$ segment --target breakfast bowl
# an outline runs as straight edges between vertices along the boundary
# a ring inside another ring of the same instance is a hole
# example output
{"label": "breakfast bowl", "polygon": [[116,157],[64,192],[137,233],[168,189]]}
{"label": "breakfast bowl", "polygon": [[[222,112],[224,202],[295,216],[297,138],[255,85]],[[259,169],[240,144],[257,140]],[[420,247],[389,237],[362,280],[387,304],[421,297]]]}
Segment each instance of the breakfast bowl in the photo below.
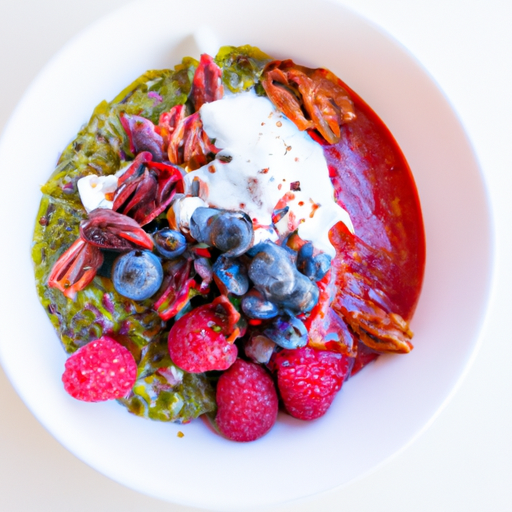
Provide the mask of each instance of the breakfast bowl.
{"label": "breakfast bowl", "polygon": [[[483,179],[469,141],[448,101],[420,64],[394,40],[366,20],[335,3],[287,2],[237,6],[230,2],[189,2],[186,7],[172,2],[136,2],[97,23],[71,41],[43,70],[16,110],[1,139],[0,154],[5,170],[1,206],[4,220],[2,234],[10,248],[2,254],[2,319],[0,345],[1,362],[20,396],[43,425],[76,456],[105,475],[133,489],[167,501],[223,511],[256,508],[302,498],[346,484],[376,468],[411,443],[432,422],[456,388],[474,356],[486,311],[492,272],[492,226]],[[425,226],[426,260],[423,288],[411,325],[414,335],[414,350],[405,356],[383,355],[346,383],[326,415],[311,422],[301,422],[281,413],[273,430],[254,443],[233,443],[215,434],[198,419],[186,425],[146,421],[129,414],[115,403],[90,404],[74,401],[64,392],[61,381],[66,355],[36,295],[30,252],[41,187],[53,170],[59,156],[101,100],[114,98],[125,86],[147,70],[174,67],[186,54],[196,58],[203,52],[214,54],[221,45],[254,45],[276,58],[290,58],[307,66],[329,68],[370,105],[390,130],[409,163],[418,191]]]}

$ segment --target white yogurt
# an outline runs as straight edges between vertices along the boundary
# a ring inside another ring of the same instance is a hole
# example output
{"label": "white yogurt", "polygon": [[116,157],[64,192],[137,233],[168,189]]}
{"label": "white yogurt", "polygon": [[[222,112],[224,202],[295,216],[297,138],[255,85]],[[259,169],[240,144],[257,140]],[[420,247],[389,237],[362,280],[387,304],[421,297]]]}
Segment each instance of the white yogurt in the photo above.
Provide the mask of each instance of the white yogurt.
{"label": "white yogurt", "polygon": [[129,162],[113,175],[103,176],[98,176],[93,174],[83,177],[77,181],[77,186],[81,201],[85,209],[88,213],[97,208],[105,208],[112,209],[114,203],[111,199],[117,188],[118,183],[118,179],[130,166],[132,162]]}
{"label": "white yogurt", "polygon": [[[272,214],[279,202],[287,193],[289,213],[276,227],[281,235],[286,234],[290,213],[299,221],[299,236],[311,242],[320,250],[334,257],[335,251],[328,238],[329,229],[341,220],[353,232],[353,227],[348,213],[335,202],[334,193],[322,147],[305,132],[301,132],[294,124],[274,108],[273,104],[266,98],[257,96],[254,92],[245,92],[203,105],[199,111],[205,131],[221,150],[216,160],[185,176],[186,187],[189,191],[194,178],[199,178],[206,185],[201,196],[210,206],[222,209],[246,211],[256,225],[272,226]],[[219,156],[228,161],[219,161]]]}
{"label": "white yogurt", "polygon": [[176,194],[171,207],[174,213],[176,229],[187,233],[190,229],[190,222],[192,215],[197,208],[202,207],[206,207],[210,206],[200,198],[191,196],[185,196],[182,194]]}

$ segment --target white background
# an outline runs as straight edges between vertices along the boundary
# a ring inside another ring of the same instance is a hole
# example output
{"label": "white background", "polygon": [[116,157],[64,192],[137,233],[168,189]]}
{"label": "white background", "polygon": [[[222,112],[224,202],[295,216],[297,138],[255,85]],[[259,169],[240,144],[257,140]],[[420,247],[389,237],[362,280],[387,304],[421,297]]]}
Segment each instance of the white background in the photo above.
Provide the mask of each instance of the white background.
{"label": "white background", "polygon": [[[372,474],[344,488],[303,501],[267,510],[274,512],[347,511],[351,512],[512,511],[512,336],[510,332],[512,281],[512,60],[512,7],[509,0],[345,0],[341,2],[377,23],[409,49],[423,64],[444,91],[466,127],[485,174],[494,211],[498,252],[495,289],[479,355],[458,392],[428,431],[410,447]],[[162,502],[131,491],[97,473],[71,455],[45,431],[20,400],[0,368],[0,511],[77,512],[133,512],[142,510],[154,512],[191,512],[200,510]],[[127,0],[20,0],[16,3],[0,0],[0,131],[31,81],[56,51],[80,30],[103,15],[125,4]],[[34,119],[27,119],[27,142],[45,127]],[[304,465],[304,475],[321,469]],[[1,250],[9,250],[8,240],[2,240]],[[269,479],[275,477],[269,460]]]}

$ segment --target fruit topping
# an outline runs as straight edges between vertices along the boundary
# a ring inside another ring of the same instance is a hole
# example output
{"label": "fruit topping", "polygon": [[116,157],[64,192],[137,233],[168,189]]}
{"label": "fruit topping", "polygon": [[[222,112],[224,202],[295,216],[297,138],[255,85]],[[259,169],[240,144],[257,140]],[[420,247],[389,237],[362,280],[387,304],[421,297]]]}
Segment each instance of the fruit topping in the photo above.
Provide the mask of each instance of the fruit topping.
{"label": "fruit topping", "polygon": [[115,288],[118,293],[133,300],[144,300],[149,298],[155,294],[159,289],[163,280],[163,270],[159,259],[152,252],[141,250],[135,250],[121,255],[115,260],[112,271],[112,280]]}
{"label": "fruit topping", "polygon": [[105,208],[99,208],[89,212],[89,218],[80,223],[80,234],[83,239],[91,244],[104,249],[123,251],[143,248],[152,250],[153,246],[153,241],[149,236],[140,226],[136,221],[127,216]]}
{"label": "fruit topping", "polygon": [[[348,375],[355,373],[382,352],[408,352],[412,347],[408,322],[415,302],[403,297],[402,289],[413,288],[416,299],[421,279],[401,272],[402,258],[417,258],[414,242],[393,253],[394,242],[381,231],[373,232],[372,214],[387,232],[396,223],[406,236],[402,201],[408,194],[382,191],[366,175],[372,165],[388,179],[381,160],[400,167],[397,158],[373,158],[374,144],[365,136],[368,123],[366,108],[356,103],[358,116],[344,84],[328,70],[300,67],[291,61],[273,61],[256,48],[222,48],[217,58],[186,59],[172,72],[148,72],[110,104],[102,102],[85,129],[67,150],[59,169],[44,189],[47,198],[41,208],[33,253],[40,296],[70,354],[62,379],[67,393],[83,402],[116,399],[134,414],[161,421],[187,422],[206,412],[223,437],[244,443],[265,436],[277,419],[279,395],[288,414],[309,421],[325,414]],[[393,214],[384,222],[380,208],[391,199]],[[234,93],[223,97],[226,86]],[[54,263],[63,246],[68,248]],[[363,189],[353,193],[354,183]]]}
{"label": "fruit topping", "polygon": [[218,411],[215,420],[220,432],[229,439],[240,442],[247,442],[256,440],[266,434],[272,427],[276,421],[278,410],[278,399],[273,380],[264,368],[256,364],[239,359],[219,378],[216,395]]}
{"label": "fruit topping", "polygon": [[234,257],[239,256],[246,252],[252,244],[254,235],[252,221],[246,213],[241,211],[234,212],[230,211],[199,207],[194,212],[191,217],[190,224],[190,233],[193,238],[201,243],[205,243],[216,248],[228,256]]}
{"label": "fruit topping", "polygon": [[281,347],[287,349],[294,349],[305,346],[308,341],[308,333],[304,324],[300,319],[293,315],[287,314],[283,314],[273,320],[269,327],[268,327],[262,332],[265,336]]}
{"label": "fruit topping", "polygon": [[164,141],[160,134],[158,134],[153,123],[143,117],[136,115],[129,115],[124,113],[120,115],[120,120],[123,127],[128,136],[130,145],[130,150],[133,154],[137,154],[146,151],[152,154],[154,161],[160,161],[164,160]]}
{"label": "fruit topping", "polygon": [[[178,113],[174,114],[172,110],[169,116],[162,118],[164,131],[168,130],[170,134],[168,140],[168,159],[173,164],[185,166],[192,170],[197,169],[211,161],[219,149],[212,143],[204,130],[202,122],[198,112],[188,116],[185,115],[184,105],[180,105],[173,108],[178,109]],[[169,122],[174,124],[165,124]]]}
{"label": "fruit topping", "polygon": [[255,254],[249,267],[249,276],[254,283],[256,289],[260,291],[266,299],[295,313],[306,312],[310,311],[318,301],[318,287],[305,276],[298,271],[289,250],[270,242],[264,242],[252,248],[250,254]]}
{"label": "fruit topping", "polygon": [[62,379],[66,391],[76,399],[88,402],[96,402],[122,398],[129,393],[135,382],[137,373],[137,365],[130,351],[110,337],[105,336],[90,342],[79,349],[67,359]]}
{"label": "fruit topping", "polygon": [[138,154],[130,167],[118,178],[118,186],[114,196],[113,210],[128,216],[132,218],[142,226],[148,224],[165,210],[172,200],[176,191],[176,187],[182,180],[181,172],[173,166],[157,162],[153,162],[151,153],[143,152]]}
{"label": "fruit topping", "polygon": [[104,259],[100,249],[88,243],[79,237],[61,256],[54,265],[49,275],[47,283],[50,288],[58,288],[68,299],[73,299],[78,291],[83,290],[94,278],[98,269],[102,266]]}
{"label": "fruit topping", "polygon": [[206,54],[201,54],[199,65],[195,73],[191,90],[190,95],[195,111],[199,110],[203,104],[213,101],[221,99],[223,95],[223,86],[221,80],[222,71],[214,61],[212,57]]}
{"label": "fruit topping", "polygon": [[242,296],[246,294],[249,288],[249,281],[246,268],[241,262],[234,258],[231,258],[221,255],[217,259],[213,265],[213,277],[221,293],[226,295],[230,293],[238,296]]}
{"label": "fruit topping", "polygon": [[242,309],[246,316],[253,319],[259,319],[264,320],[274,318],[279,312],[279,308],[273,302],[266,300],[260,292],[254,288],[243,297],[241,304]]}
{"label": "fruit topping", "polygon": [[167,259],[173,259],[179,257],[187,249],[187,244],[185,236],[180,232],[168,228],[164,228],[153,234],[156,251],[163,257]]}
{"label": "fruit topping", "polygon": [[220,296],[211,303],[194,309],[177,320],[171,328],[168,339],[168,343],[171,360],[183,370],[193,373],[197,373],[214,370],[225,370],[231,366],[236,359],[238,352],[237,346],[233,342],[232,336],[238,329],[235,325],[241,316],[225,297]]}
{"label": "fruit topping", "polygon": [[277,370],[277,380],[279,392],[288,413],[296,418],[304,420],[312,420],[320,417],[326,413],[349,372],[352,359],[340,354],[318,350],[308,347],[292,350],[283,350],[275,354],[271,362],[273,367]]}
{"label": "fruit topping", "polygon": [[[197,287],[193,275],[191,261],[180,257],[179,259],[165,261],[163,265],[164,275],[161,291],[157,297],[153,307],[158,313],[163,320],[169,320],[179,313],[189,302]],[[208,291],[200,288],[199,293]]]}
{"label": "fruit topping", "polygon": [[316,282],[323,278],[330,268],[332,260],[330,256],[325,253],[320,253],[315,256],[313,254],[314,249],[312,244],[308,242],[299,249],[297,256],[297,266],[298,270],[311,280]]}

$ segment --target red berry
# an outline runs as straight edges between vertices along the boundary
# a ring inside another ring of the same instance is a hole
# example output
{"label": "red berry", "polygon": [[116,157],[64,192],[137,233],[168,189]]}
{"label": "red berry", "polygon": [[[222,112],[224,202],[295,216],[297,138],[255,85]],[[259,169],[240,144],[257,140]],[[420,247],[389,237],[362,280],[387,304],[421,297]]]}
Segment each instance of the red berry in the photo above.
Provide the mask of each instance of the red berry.
{"label": "red berry", "polygon": [[226,298],[218,298],[211,304],[198,307],[177,320],[171,329],[168,339],[169,353],[172,361],[185,371],[192,373],[200,373],[213,370],[225,370],[233,364],[239,351],[234,343],[233,331],[235,331],[234,322],[238,320],[240,316]]}
{"label": "red berry", "polygon": [[225,437],[234,441],[245,442],[253,441],[265,435],[272,427],[276,421],[278,410],[278,399],[273,380],[264,368],[254,363],[245,361],[238,358],[235,363],[219,378],[216,397],[218,408],[216,418],[216,423],[219,430]]}
{"label": "red berry", "polygon": [[137,374],[137,365],[131,352],[111,338],[105,336],[87,344],[79,349],[67,359],[62,379],[66,391],[76,399],[88,402],[97,402],[124,397],[131,389],[135,382]]}
{"label": "red berry", "polygon": [[272,362],[274,367],[277,371],[277,382],[281,397],[288,413],[298,419],[309,420],[315,419],[325,414],[333,401],[336,394],[340,389],[347,374],[350,366],[348,357],[334,352],[317,350],[310,347],[305,347],[300,349],[288,350],[283,350],[275,355]]}

